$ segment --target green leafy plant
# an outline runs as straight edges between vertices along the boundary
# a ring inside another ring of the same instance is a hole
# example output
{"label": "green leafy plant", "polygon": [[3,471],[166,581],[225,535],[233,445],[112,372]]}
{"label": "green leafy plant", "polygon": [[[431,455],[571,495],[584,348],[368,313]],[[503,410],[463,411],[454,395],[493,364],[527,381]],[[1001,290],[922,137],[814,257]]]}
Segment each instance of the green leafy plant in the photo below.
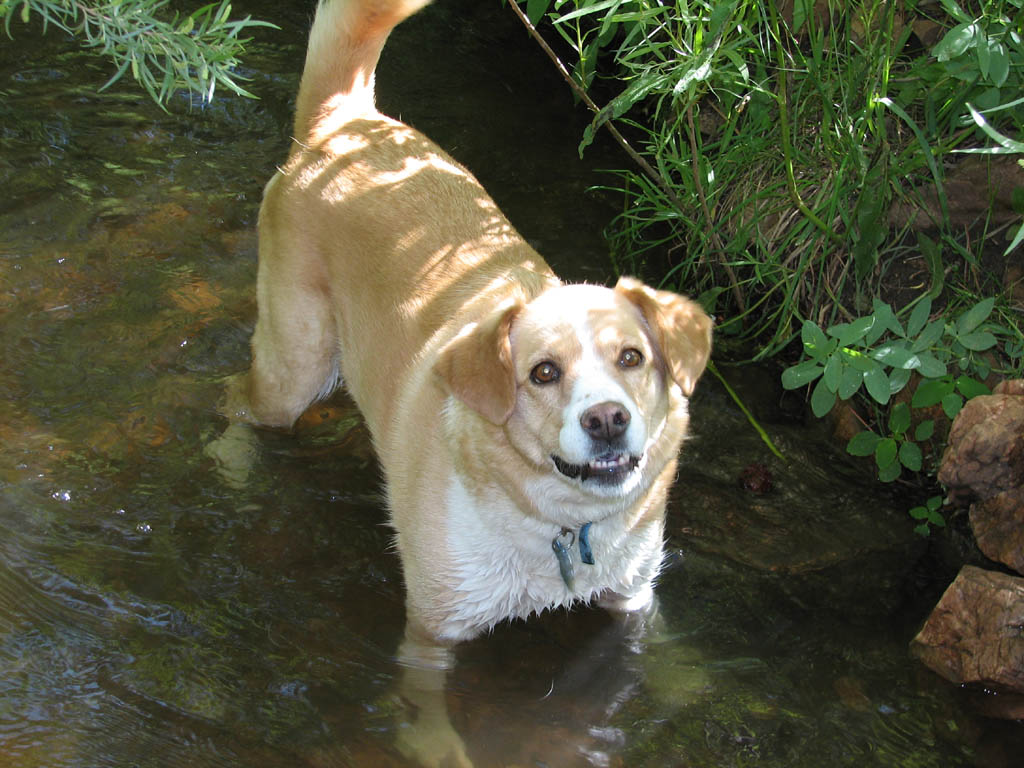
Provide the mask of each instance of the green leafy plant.
{"label": "green leafy plant", "polygon": [[[943,158],[952,152],[983,149],[995,134],[1012,135],[1021,126],[1024,52],[1021,42],[1023,0],[982,0],[966,9],[953,0],[925,4],[856,0],[836,12],[832,3],[803,0],[788,4],[742,0],[527,0],[528,19],[556,33],[575,56],[564,69],[595,114],[580,143],[581,152],[603,126],[629,137],[638,167],[621,171],[607,189],[622,195],[623,208],[608,232],[623,271],[652,272],[699,298],[719,319],[718,334],[756,341],[758,360],[786,350],[803,317],[820,318],[823,323],[849,322],[876,298],[888,301],[885,275],[913,249],[909,230],[893,224],[888,214],[898,204],[935,220],[939,245],[928,257],[933,279],[958,276],[957,263],[978,264],[986,233],[969,248],[950,220]],[[919,20],[940,30],[939,42],[929,50],[918,46],[914,24]],[[977,282],[955,286],[979,298],[995,289],[979,291]],[[602,106],[590,100],[589,93],[612,91]],[[971,118],[972,103],[983,118]]]}
{"label": "green leafy plant", "polygon": [[[808,387],[811,410],[820,418],[842,400],[854,400],[865,428],[847,445],[851,453],[873,457],[881,480],[928,472],[927,457],[941,450],[937,407],[951,419],[967,400],[988,391],[983,383],[994,366],[1008,376],[1024,371],[1024,325],[1008,301],[998,300],[1003,283],[983,268],[998,230],[984,222],[965,238],[962,226],[952,224],[946,174],[956,153],[1019,154],[1024,101],[1023,0],[917,3],[859,0],[839,6],[823,0],[760,3],[749,0],[526,0],[528,19],[553,31],[576,57],[567,66],[541,41],[594,117],[581,139],[581,153],[601,128],[608,128],[635,161],[604,188],[622,196],[621,210],[608,234],[622,271],[653,274],[698,298],[718,319],[716,335],[738,338],[757,360],[788,353],[799,337],[802,357],[782,373],[786,388]],[[924,266],[924,282],[905,306],[910,261]],[[922,526],[939,525],[940,509],[929,502]],[[921,46],[921,25],[938,36],[930,48]],[[1024,225],[1010,239],[1006,253],[1024,242]],[[610,91],[602,107],[590,95]]]}
{"label": "green leafy plant", "polygon": [[[983,299],[948,321],[945,316],[932,317],[932,299],[923,295],[909,313],[905,326],[887,303],[875,298],[873,313],[850,322],[834,325],[823,331],[814,321],[806,320],[801,331],[804,359],[782,371],[782,384],[787,390],[811,386],[810,404],[815,416],[825,417],[837,403],[859,397],[874,415],[864,430],[852,437],[846,448],[854,456],[874,456],[880,481],[892,482],[906,470],[917,473],[923,470],[923,453],[919,445],[932,439],[936,431],[933,417],[914,418],[914,413],[939,405],[949,419],[954,418],[968,398],[991,393],[983,381],[991,371],[991,361],[982,354],[995,349],[1001,337],[1012,340],[1015,333],[992,319],[995,299]],[[915,373],[919,376],[911,397],[892,403],[893,398],[910,384]],[[1013,346],[1003,352],[1009,357],[1020,354]]]}
{"label": "green leafy plant", "polygon": [[0,0],[0,16],[10,37],[12,19],[16,15],[26,24],[33,16],[41,19],[44,29],[52,25],[80,39],[86,47],[95,48],[114,62],[117,70],[100,90],[110,87],[128,72],[162,108],[177,91],[184,89],[196,94],[206,101],[212,100],[218,84],[242,96],[253,97],[237,82],[242,79],[234,70],[249,38],[241,37],[254,28],[275,26],[248,16],[240,20],[231,20],[231,4],[226,0],[204,6],[188,14],[167,11],[168,0]]}
{"label": "green leafy plant", "polygon": [[922,505],[916,506],[909,510],[910,517],[921,522],[913,530],[924,537],[930,535],[932,527],[944,528],[946,524],[945,518],[940,511],[944,499],[940,496],[932,496]]}

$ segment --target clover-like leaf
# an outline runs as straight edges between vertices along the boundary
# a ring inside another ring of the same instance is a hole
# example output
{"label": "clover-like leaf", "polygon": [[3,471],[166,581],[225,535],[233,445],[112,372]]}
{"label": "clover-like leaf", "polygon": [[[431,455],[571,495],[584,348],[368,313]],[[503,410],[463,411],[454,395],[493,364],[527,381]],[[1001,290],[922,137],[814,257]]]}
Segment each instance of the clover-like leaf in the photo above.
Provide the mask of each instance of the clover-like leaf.
{"label": "clover-like leaf", "polygon": [[888,422],[890,431],[895,434],[900,435],[906,433],[911,424],[910,407],[905,403],[897,403],[890,411]]}
{"label": "clover-like leaf", "polygon": [[904,467],[914,472],[918,472],[922,469],[923,457],[920,448],[913,441],[905,441],[900,446],[898,454],[900,464]]}
{"label": "clover-like leaf", "polygon": [[873,455],[878,444],[882,438],[877,434],[870,430],[864,430],[854,435],[849,441],[846,448],[847,452],[854,456],[859,456],[861,457]]}
{"label": "clover-like leaf", "polygon": [[931,418],[920,422],[915,429],[914,434],[915,441],[924,441],[929,439],[934,435],[935,423]]}
{"label": "clover-like leaf", "polygon": [[925,327],[930,315],[931,307],[931,299],[926,296],[917,303],[912,312],[907,324],[907,337],[912,338],[918,336]]}
{"label": "clover-like leaf", "polygon": [[819,363],[824,363],[834,348],[835,342],[830,343],[824,332],[812,320],[805,320],[801,329],[801,339],[807,354]]}
{"label": "clover-like leaf", "polygon": [[838,340],[839,346],[846,347],[859,341],[863,338],[875,323],[875,316],[866,316],[853,321],[849,323],[838,324],[828,328],[828,334]]}
{"label": "clover-like leaf", "polygon": [[953,420],[962,408],[965,400],[957,393],[951,393],[946,395],[942,398],[941,403],[944,412],[949,419]]}
{"label": "clover-like leaf", "polygon": [[877,465],[879,469],[887,468],[897,461],[898,449],[898,442],[893,438],[889,437],[887,438],[881,438],[876,445],[874,453]]}
{"label": "clover-like leaf", "polygon": [[932,406],[941,402],[943,398],[953,392],[954,386],[952,377],[947,376],[939,379],[922,381],[915,390],[910,404],[915,408],[923,408]]}
{"label": "clover-like leaf", "polygon": [[969,333],[957,335],[957,340],[967,349],[974,351],[984,351],[989,349],[997,343],[996,337],[991,333],[987,331],[975,331]]}

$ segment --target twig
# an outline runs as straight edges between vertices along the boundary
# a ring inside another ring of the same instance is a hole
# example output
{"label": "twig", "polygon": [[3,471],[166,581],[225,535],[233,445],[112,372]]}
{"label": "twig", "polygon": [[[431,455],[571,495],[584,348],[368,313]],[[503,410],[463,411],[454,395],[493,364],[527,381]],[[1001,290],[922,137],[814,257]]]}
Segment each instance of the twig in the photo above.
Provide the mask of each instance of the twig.
{"label": "twig", "polygon": [[[584,88],[577,83],[558,56],[543,38],[515,0],[511,0],[509,4],[533,38],[549,57],[570,87],[583,102],[596,115],[600,115],[602,111],[586,92]],[[686,206],[667,182],[641,155],[634,150],[609,118],[602,123],[631,158],[655,184],[681,214],[686,210]],[[725,261],[723,253],[719,260],[729,275],[732,292],[741,310],[745,303],[733,270]],[[697,160],[695,153],[693,161],[696,166]],[[707,215],[707,207],[705,202],[704,210]]]}
{"label": "twig", "polygon": [[[515,0],[508,3],[534,39],[555,65],[562,76],[577,95],[594,114],[600,114],[601,110],[580,85],[575,81],[562,62],[539,33]],[[609,120],[604,123],[615,139],[651,180],[655,182],[667,197],[682,210],[682,203],[660,175],[651,167],[649,163],[632,148],[626,140]]]}

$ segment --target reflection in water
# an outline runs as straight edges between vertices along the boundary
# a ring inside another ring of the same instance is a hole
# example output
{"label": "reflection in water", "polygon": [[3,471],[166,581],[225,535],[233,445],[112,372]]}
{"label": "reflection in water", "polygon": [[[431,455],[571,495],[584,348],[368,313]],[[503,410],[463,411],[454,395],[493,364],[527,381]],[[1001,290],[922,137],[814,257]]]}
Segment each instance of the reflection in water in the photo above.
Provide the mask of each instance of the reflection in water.
{"label": "reflection in water", "polygon": [[[266,6],[287,31],[265,35],[248,61],[261,103],[223,97],[211,108],[162,113],[133,91],[96,95],[109,72],[62,41],[22,30],[0,50],[0,338],[0,766],[407,766],[395,749],[394,655],[404,622],[400,573],[384,521],[377,468],[358,414],[343,396],[308,412],[292,435],[263,433],[254,481],[241,491],[221,485],[201,447],[224,428],[215,411],[223,377],[247,367],[255,262],[253,224],[262,185],[285,155],[307,11]],[[742,421],[707,379],[693,407],[695,430],[670,518],[670,549],[677,554],[661,580],[661,623],[646,633],[599,611],[558,613],[507,625],[461,649],[448,696],[451,715],[479,765],[576,766],[1010,765],[1021,740],[1019,726],[997,729],[963,712],[948,690],[908,662],[905,645],[927,602],[857,597],[856,611],[842,599],[850,581],[795,554],[801,538],[824,550],[811,533],[754,535],[748,523],[803,504],[809,520],[827,494],[830,515],[857,487],[823,467],[776,507],[740,492],[726,467],[749,464],[758,442],[744,442]],[[564,92],[525,52],[493,57],[494,42],[519,36],[496,8],[466,2],[442,4],[397,32],[381,72],[383,99],[442,142],[479,175],[511,217],[564,274],[606,280],[597,231],[607,212],[598,200],[581,207],[581,189],[599,179],[573,163],[577,125],[533,135],[535,124],[564,125]],[[446,84],[413,82],[400,57],[421,57],[426,48],[440,73],[468,84],[455,98]],[[512,88],[550,88],[551,98],[505,99],[501,78]],[[519,136],[521,151],[493,151],[500,130]],[[779,425],[789,450],[816,437]],[[769,565],[771,548],[787,553],[781,573]],[[775,485],[798,487],[791,473],[778,472]],[[745,542],[740,554],[724,553],[729,539]]]}

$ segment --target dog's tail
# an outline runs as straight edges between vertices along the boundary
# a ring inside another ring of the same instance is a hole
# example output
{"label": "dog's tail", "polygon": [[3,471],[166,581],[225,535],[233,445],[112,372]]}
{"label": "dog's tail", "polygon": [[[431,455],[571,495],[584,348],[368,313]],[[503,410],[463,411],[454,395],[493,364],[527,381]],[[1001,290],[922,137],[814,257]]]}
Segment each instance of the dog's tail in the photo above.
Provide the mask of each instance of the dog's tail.
{"label": "dog's tail", "polygon": [[373,85],[375,68],[382,49],[391,29],[432,0],[321,0],[310,34],[304,70],[297,99],[294,130],[296,139],[303,144],[314,144],[344,120],[374,111]]}

